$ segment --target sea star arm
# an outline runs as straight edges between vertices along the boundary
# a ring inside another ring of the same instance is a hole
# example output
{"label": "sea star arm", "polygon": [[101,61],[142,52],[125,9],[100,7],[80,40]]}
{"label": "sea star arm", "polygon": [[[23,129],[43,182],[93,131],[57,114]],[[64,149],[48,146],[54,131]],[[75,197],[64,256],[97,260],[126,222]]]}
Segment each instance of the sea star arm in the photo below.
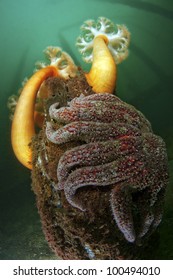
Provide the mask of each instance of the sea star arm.
{"label": "sea star arm", "polygon": [[120,140],[111,141],[97,142],[81,145],[80,147],[76,147],[65,152],[59,161],[57,171],[58,185],[58,189],[63,189],[65,183],[68,178],[69,174],[78,168],[82,167],[93,166],[97,166],[97,165],[109,163],[117,159],[118,159],[120,152],[122,157],[129,154],[137,152],[140,148],[141,144],[141,137],[136,138],[136,137],[129,136]]}
{"label": "sea star arm", "polygon": [[49,141],[56,144],[60,144],[69,142],[74,140],[78,140],[83,141],[87,143],[97,141],[103,141],[107,139],[117,139],[115,138],[131,135],[135,136],[139,136],[140,134],[139,130],[135,127],[130,125],[126,126],[126,124],[122,123],[113,122],[108,125],[108,123],[94,122],[88,122],[82,121],[78,122],[73,122],[62,127],[55,131],[51,122],[47,122],[46,125],[46,135]]}
{"label": "sea star arm", "polygon": [[133,219],[131,206],[132,204],[132,198],[130,194],[130,190],[128,186],[127,185],[122,183],[114,187],[111,193],[111,196],[110,201],[113,215],[116,223],[121,232],[123,233],[127,241],[132,242],[134,242],[136,237],[135,234]]}
{"label": "sea star arm", "polygon": [[72,101],[68,103],[68,106],[59,108],[59,103],[55,103],[49,107],[49,114],[51,118],[64,125],[70,123],[78,121],[90,121],[99,122],[110,123],[114,120],[119,120],[117,121],[121,123],[125,123],[128,125],[132,125],[138,127],[140,130],[142,126],[146,130],[151,131],[151,126],[149,122],[145,118],[142,113],[134,109],[134,107],[126,103],[121,101],[118,97],[111,94],[105,93],[98,94],[93,94],[89,96],[85,96],[82,94],[78,97],[73,99]]}
{"label": "sea star arm", "polygon": [[144,167],[144,163],[137,159],[138,155],[127,155],[122,158],[118,158],[117,160],[112,161],[108,163],[95,166],[83,167],[77,169],[70,173],[64,185],[64,191],[67,199],[71,205],[81,210],[85,209],[81,201],[77,201],[76,195],[76,191],[80,188],[86,186],[112,186],[116,184],[121,182],[130,180],[134,172],[139,173]]}

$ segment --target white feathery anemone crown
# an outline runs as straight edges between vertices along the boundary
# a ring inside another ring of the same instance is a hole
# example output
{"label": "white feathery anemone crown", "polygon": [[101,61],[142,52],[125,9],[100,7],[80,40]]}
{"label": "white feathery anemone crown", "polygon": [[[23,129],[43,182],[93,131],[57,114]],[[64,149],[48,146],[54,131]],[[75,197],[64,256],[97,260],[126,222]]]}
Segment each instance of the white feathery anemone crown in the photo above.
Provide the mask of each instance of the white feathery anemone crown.
{"label": "white feathery anemone crown", "polygon": [[65,79],[68,79],[69,77],[73,77],[76,75],[77,71],[77,67],[74,62],[70,55],[63,51],[62,50],[60,47],[48,46],[44,51],[44,53],[49,62],[49,64],[47,64],[43,62],[37,62],[36,65],[36,72],[39,68],[40,69],[47,67],[49,65],[55,66],[58,70],[59,75]]}
{"label": "white feathery anemone crown", "polygon": [[118,64],[122,62],[128,55],[128,48],[130,40],[130,33],[125,25],[116,25],[110,20],[104,17],[99,17],[96,21],[92,20],[88,20],[84,22],[84,23],[81,27],[81,35],[77,38],[76,47],[77,45],[79,51],[82,55],[85,62],[90,63],[93,61],[93,55],[92,55],[94,39],[98,36],[102,36],[106,37],[107,41],[107,45],[114,59],[116,64]]}

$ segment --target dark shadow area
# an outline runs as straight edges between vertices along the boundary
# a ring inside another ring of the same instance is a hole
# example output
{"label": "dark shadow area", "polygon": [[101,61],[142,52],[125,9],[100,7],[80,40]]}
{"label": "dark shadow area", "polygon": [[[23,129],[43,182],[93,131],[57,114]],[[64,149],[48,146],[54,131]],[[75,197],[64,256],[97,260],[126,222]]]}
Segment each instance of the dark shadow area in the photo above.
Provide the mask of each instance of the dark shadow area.
{"label": "dark shadow area", "polygon": [[35,203],[35,198],[34,194],[30,191],[30,182],[29,177],[26,181],[26,176],[21,176],[23,179],[19,181],[17,178],[16,183],[13,183],[13,188],[3,194],[3,198],[1,195],[0,202],[0,258],[1,260],[38,259],[54,258],[54,254],[50,250],[46,241],[45,240],[42,230],[39,215],[38,215]]}
{"label": "dark shadow area", "polygon": [[[161,16],[169,18],[171,20],[173,20],[173,11],[171,11],[167,9],[160,7],[159,6],[148,2],[144,2],[141,0],[107,0],[107,2],[110,2],[114,4],[119,4],[128,6],[136,9],[143,10],[147,12],[157,14]],[[95,0],[100,2],[101,1],[105,2],[105,0]]]}
{"label": "dark shadow area", "polygon": [[[157,77],[158,83],[152,87],[144,91],[139,93],[140,98],[135,98],[137,97],[132,98],[130,102],[138,109],[142,111],[146,116],[150,120],[152,120],[152,124],[155,131],[159,133],[163,134],[165,130],[165,127],[169,127],[172,126],[173,114],[173,108],[172,104],[173,96],[172,97],[173,88],[172,81],[173,77],[170,72],[170,76],[167,76],[160,66],[158,66],[142,49],[138,47],[133,43],[131,43],[131,51],[142,60],[144,64],[146,64],[151,71],[154,72]],[[139,92],[133,71],[128,71],[125,67],[125,75],[130,82],[129,87],[129,91],[132,90],[136,92]],[[161,122],[157,121],[161,119]]]}

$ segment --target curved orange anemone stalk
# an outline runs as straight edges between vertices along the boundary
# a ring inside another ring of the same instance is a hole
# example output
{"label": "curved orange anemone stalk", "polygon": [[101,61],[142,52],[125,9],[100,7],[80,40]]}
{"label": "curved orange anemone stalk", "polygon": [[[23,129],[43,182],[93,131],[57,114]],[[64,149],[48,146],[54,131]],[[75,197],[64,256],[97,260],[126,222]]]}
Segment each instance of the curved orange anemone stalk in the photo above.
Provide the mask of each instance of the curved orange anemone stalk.
{"label": "curved orange anemone stalk", "polygon": [[96,21],[91,19],[84,22],[80,29],[82,31],[80,35],[77,39],[76,44],[79,50],[83,57],[83,60],[87,63],[92,63],[92,66],[90,72],[85,74],[87,80],[89,84],[92,88],[94,92],[99,93],[114,93],[116,85],[117,75],[117,69],[116,65],[122,62],[128,55],[128,47],[130,40],[130,34],[126,26],[122,25],[116,25],[110,20],[104,17],[99,17]]}
{"label": "curved orange anemone stalk", "polygon": [[114,59],[107,46],[107,40],[106,36],[100,35],[99,37],[99,35],[94,39],[93,52],[93,61],[92,66],[90,72],[85,74],[86,77],[88,82],[92,87],[93,91],[97,93],[102,93],[104,92],[109,93],[113,93],[114,91],[117,77],[117,73],[116,66]]}
{"label": "curved orange anemone stalk", "polygon": [[13,150],[18,160],[25,166],[30,169],[32,169],[32,151],[29,145],[30,145],[32,137],[35,135],[34,117],[35,101],[38,90],[43,81],[49,77],[54,76],[58,76],[58,69],[54,66],[48,66],[36,72],[28,81],[24,87],[20,95],[16,108],[12,124],[11,137],[12,144]]}

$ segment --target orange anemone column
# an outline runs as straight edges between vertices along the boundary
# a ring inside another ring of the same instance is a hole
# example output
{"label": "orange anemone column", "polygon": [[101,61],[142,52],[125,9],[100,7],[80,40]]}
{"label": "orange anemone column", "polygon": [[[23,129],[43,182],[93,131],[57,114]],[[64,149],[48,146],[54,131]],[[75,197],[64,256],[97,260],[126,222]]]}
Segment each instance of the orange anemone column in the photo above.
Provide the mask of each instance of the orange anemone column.
{"label": "orange anemone column", "polygon": [[37,93],[42,82],[49,77],[54,76],[58,76],[58,71],[56,67],[52,66],[48,66],[43,68],[35,73],[28,81],[24,87],[20,95],[16,108],[12,124],[11,135],[12,148],[18,160],[27,168],[32,169],[32,151],[30,145],[32,137],[35,135],[34,116],[35,102]]}
{"label": "orange anemone column", "polygon": [[85,74],[86,77],[88,82],[92,87],[93,90],[97,93],[113,93],[115,89],[117,75],[117,71],[115,62],[107,46],[107,40],[106,36],[102,35],[98,35],[94,40],[93,53],[93,61],[92,66],[90,72]]}

